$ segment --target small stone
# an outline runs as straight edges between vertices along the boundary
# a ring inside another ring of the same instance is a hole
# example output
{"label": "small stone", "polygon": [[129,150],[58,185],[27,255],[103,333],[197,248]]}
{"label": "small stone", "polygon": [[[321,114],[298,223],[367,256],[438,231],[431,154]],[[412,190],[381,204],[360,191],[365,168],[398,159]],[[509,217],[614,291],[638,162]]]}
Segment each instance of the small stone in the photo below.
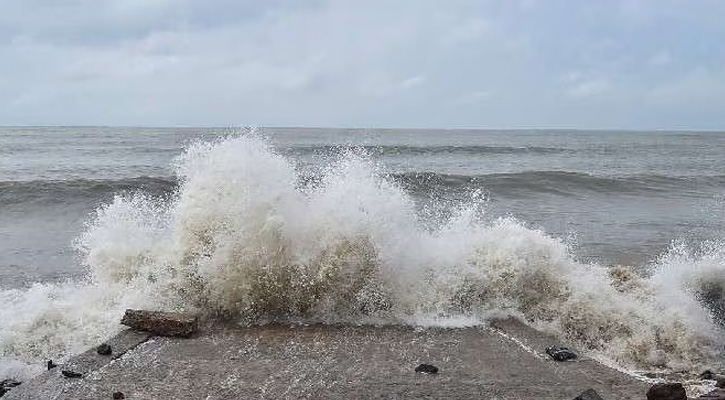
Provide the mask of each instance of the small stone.
{"label": "small stone", "polygon": [[553,346],[546,348],[546,353],[550,356],[557,361],[564,361],[573,360],[577,359],[577,354],[565,347]]}
{"label": "small stone", "polygon": [[62,370],[61,372],[65,377],[70,378],[78,378],[83,377],[83,374],[81,373],[76,372],[68,370]]}
{"label": "small stone", "polygon": [[435,366],[430,364],[420,364],[415,368],[415,372],[419,373],[430,374],[437,374],[439,369]]}
{"label": "small stone", "polygon": [[58,365],[53,362],[52,360],[48,360],[47,363],[47,370],[50,370],[58,366]]}
{"label": "small stone", "polygon": [[714,376],[711,370],[705,370],[700,376],[701,379],[710,380],[714,379]]}
{"label": "small stone", "polygon": [[652,386],[647,392],[647,400],[687,400],[686,391],[681,383],[657,383]]}
{"label": "small stone", "polygon": [[120,400],[125,399],[125,397],[124,393],[120,392],[114,392],[113,395],[113,399],[116,400]]}
{"label": "small stone", "polygon": [[99,345],[96,350],[99,355],[110,355],[112,354],[112,350],[111,346],[105,343],[104,343],[100,345]]}
{"label": "small stone", "polygon": [[594,389],[590,388],[580,394],[575,398],[572,400],[603,400]]}

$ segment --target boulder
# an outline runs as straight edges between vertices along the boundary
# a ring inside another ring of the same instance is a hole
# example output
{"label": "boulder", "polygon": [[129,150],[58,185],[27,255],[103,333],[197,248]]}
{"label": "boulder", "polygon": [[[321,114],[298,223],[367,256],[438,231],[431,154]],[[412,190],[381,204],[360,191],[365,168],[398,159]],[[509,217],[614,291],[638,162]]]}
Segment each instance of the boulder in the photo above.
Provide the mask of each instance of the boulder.
{"label": "boulder", "polygon": [[53,360],[48,360],[46,364],[47,368],[47,370],[50,370],[58,366],[54,363]]}
{"label": "boulder", "polygon": [[687,400],[686,391],[681,383],[657,383],[652,386],[647,392],[647,400]]}
{"label": "boulder", "polygon": [[439,369],[435,366],[430,364],[420,364],[415,368],[415,372],[419,373],[430,374],[437,374]]}
{"label": "boulder", "polygon": [[593,389],[592,390],[591,388],[586,390],[580,394],[575,398],[572,400],[603,400],[601,396]]}
{"label": "boulder", "polygon": [[546,353],[550,356],[557,361],[566,361],[573,360],[577,359],[577,354],[565,347],[553,346],[546,348]]}
{"label": "boulder", "polygon": [[125,397],[124,393],[120,392],[114,392],[112,398],[115,400],[121,400],[125,399]]}
{"label": "boulder", "polygon": [[171,336],[190,337],[198,328],[198,317],[180,313],[127,309],[121,321],[121,323],[130,327],[135,330],[146,331],[159,336]]}

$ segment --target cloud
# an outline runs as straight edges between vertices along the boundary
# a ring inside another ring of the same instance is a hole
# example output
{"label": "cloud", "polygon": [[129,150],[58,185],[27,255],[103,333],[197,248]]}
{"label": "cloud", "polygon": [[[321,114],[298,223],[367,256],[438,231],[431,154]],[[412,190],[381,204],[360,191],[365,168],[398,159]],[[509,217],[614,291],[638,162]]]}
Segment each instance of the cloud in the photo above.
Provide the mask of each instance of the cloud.
{"label": "cloud", "polygon": [[[660,113],[670,113],[673,106],[683,108],[673,126],[725,126],[725,116],[713,109],[725,106],[717,85],[725,55],[719,40],[725,29],[712,15],[723,15],[725,3],[705,0],[687,5],[674,0],[620,0],[617,7],[603,2],[551,1],[457,0],[444,4],[434,0],[388,2],[380,0],[361,1],[221,0],[203,3],[189,0],[77,0],[65,2],[0,0],[0,124],[223,125],[249,124],[270,125],[478,127],[623,126],[634,128],[661,127]],[[662,98],[701,99],[694,102],[667,103]],[[642,112],[631,111],[632,98],[642,100]]]}
{"label": "cloud", "polygon": [[598,78],[594,78],[576,82],[574,85],[567,89],[567,93],[574,98],[583,98],[600,95],[608,91],[610,87],[609,83],[606,79]]}

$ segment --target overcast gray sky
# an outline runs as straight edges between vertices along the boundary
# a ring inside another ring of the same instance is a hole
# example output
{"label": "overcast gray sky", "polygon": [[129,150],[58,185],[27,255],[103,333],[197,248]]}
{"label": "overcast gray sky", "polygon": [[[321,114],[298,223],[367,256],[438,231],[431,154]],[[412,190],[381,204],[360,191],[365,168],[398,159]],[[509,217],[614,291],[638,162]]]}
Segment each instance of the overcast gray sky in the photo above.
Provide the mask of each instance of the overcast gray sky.
{"label": "overcast gray sky", "polygon": [[173,0],[0,0],[0,125],[113,125],[226,126],[232,125],[406,127],[551,127],[660,129],[725,129],[725,1],[713,0],[370,0],[348,1],[227,0],[209,1]]}

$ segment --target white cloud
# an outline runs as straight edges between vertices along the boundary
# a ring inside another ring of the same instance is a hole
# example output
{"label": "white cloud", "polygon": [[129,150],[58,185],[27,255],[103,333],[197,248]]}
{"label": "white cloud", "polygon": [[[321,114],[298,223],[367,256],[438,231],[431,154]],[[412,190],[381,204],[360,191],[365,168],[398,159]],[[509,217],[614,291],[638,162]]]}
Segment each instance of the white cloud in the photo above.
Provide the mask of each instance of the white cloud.
{"label": "white cloud", "polygon": [[567,89],[567,94],[576,98],[583,98],[596,96],[607,92],[610,88],[609,82],[603,78],[594,78],[577,82],[572,86]]}

